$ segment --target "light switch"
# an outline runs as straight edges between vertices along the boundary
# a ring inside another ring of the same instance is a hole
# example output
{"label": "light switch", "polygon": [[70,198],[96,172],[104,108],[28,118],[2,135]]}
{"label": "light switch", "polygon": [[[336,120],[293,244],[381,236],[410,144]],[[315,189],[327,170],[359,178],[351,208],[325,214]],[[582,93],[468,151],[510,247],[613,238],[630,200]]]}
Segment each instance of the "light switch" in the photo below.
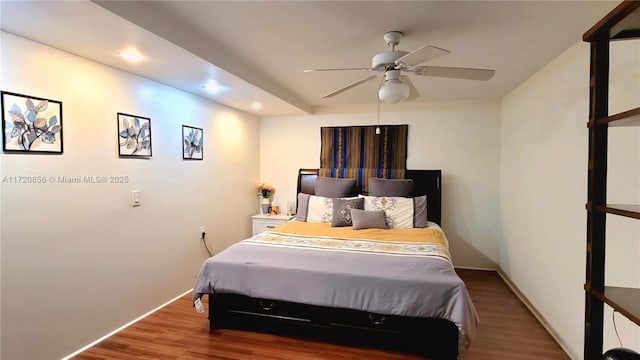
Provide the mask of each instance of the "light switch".
{"label": "light switch", "polygon": [[138,190],[133,190],[132,193],[132,206],[135,207],[140,206],[141,204],[140,195],[140,191]]}

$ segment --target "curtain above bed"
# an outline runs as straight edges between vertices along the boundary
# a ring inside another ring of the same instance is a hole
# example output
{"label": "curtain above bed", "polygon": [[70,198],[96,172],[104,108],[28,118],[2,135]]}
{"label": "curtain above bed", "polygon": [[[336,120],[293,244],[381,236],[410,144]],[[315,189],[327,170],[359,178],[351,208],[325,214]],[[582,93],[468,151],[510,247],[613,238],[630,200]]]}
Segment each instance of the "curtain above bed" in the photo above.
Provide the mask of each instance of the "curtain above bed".
{"label": "curtain above bed", "polygon": [[408,125],[387,125],[379,126],[381,130],[379,136],[375,132],[376,126],[326,127],[321,127],[321,148],[319,176],[338,178],[356,178],[363,191],[368,191],[366,181],[369,177],[390,178],[403,178],[406,167]]}

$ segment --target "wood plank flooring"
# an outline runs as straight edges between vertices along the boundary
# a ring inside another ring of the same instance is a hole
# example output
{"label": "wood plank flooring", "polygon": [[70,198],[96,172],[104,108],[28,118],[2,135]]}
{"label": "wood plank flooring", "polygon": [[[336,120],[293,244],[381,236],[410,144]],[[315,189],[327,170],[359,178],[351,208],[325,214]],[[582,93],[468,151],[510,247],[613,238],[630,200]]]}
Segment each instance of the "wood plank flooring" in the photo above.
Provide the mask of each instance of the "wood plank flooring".
{"label": "wood plank flooring", "polygon": [[[397,352],[346,346],[265,334],[228,330],[209,331],[206,314],[197,314],[191,304],[190,296],[186,296],[80,354],[74,359],[83,360],[120,359],[166,359],[283,360],[359,359],[376,360],[426,360],[421,356]],[[462,360],[484,360],[569,359],[557,344],[495,272],[464,270],[456,270],[465,282],[480,317],[480,323],[475,341],[470,350],[459,358]]]}

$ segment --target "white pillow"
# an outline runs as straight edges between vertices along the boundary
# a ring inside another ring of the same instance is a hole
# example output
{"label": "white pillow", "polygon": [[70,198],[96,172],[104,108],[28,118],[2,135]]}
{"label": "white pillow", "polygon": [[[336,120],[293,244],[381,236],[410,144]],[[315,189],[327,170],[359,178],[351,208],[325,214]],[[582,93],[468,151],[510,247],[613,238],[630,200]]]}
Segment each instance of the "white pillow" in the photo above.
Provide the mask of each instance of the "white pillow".
{"label": "white pillow", "polygon": [[316,223],[331,223],[333,214],[333,206],[332,199],[330,198],[312,195],[309,198],[307,214],[306,221]]}
{"label": "white pillow", "polygon": [[414,202],[413,198],[393,197],[385,197],[363,196],[365,200],[364,203],[364,210],[370,211],[374,210],[383,210],[385,213],[385,219],[389,228],[413,228],[414,214]]}

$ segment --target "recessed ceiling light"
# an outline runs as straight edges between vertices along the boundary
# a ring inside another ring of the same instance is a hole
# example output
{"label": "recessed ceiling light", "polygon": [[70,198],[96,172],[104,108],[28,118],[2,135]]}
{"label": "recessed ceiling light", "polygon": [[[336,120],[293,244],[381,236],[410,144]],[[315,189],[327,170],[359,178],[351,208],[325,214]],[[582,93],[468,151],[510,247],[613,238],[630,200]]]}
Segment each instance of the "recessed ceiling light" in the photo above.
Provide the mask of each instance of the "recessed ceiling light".
{"label": "recessed ceiling light", "polygon": [[263,106],[260,102],[256,101],[251,104],[251,108],[257,111],[257,110],[261,110],[263,107]]}
{"label": "recessed ceiling light", "polygon": [[137,63],[141,62],[144,58],[142,54],[136,49],[132,47],[124,50],[119,53],[119,56],[125,60],[132,63]]}
{"label": "recessed ceiling light", "polygon": [[214,95],[224,90],[224,88],[214,80],[209,80],[203,87],[207,92]]}

